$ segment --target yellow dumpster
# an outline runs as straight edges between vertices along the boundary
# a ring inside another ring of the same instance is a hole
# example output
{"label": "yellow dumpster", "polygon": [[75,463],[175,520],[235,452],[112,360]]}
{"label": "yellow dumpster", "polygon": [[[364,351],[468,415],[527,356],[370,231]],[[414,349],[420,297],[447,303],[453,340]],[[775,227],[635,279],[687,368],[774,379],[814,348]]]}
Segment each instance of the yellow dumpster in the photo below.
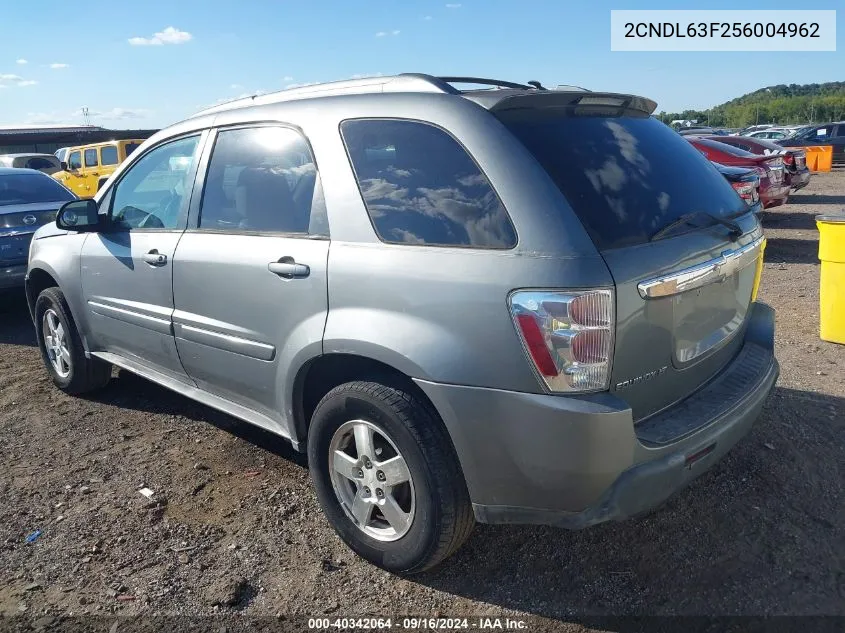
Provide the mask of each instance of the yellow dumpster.
{"label": "yellow dumpster", "polygon": [[832,168],[832,146],[808,146],[803,148],[805,151],[807,168],[812,172],[829,172]]}
{"label": "yellow dumpster", "polygon": [[815,217],[820,235],[819,246],[819,258],[821,262],[820,289],[820,339],[845,345],[845,214],[840,215],[822,215]]}

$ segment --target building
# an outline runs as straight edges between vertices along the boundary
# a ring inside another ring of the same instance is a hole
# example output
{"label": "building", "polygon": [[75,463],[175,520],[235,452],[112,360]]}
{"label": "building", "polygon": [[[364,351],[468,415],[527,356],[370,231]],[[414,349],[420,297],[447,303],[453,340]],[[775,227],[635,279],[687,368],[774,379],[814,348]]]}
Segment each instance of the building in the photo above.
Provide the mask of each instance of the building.
{"label": "building", "polygon": [[113,140],[130,139],[146,139],[159,130],[111,130],[95,126],[52,125],[54,126],[0,126],[0,154],[13,153],[26,153],[31,152],[52,154],[59,148]]}

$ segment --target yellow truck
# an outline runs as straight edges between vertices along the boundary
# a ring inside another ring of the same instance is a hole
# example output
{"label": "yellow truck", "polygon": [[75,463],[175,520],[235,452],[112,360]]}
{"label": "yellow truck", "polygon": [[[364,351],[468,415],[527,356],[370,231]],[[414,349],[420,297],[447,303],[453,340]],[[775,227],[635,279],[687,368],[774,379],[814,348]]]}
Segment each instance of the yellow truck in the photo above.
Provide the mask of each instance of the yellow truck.
{"label": "yellow truck", "polygon": [[66,162],[62,162],[62,170],[51,175],[81,198],[92,198],[107,179],[126,158],[142,143],[144,139],[128,139],[96,143],[68,148]]}

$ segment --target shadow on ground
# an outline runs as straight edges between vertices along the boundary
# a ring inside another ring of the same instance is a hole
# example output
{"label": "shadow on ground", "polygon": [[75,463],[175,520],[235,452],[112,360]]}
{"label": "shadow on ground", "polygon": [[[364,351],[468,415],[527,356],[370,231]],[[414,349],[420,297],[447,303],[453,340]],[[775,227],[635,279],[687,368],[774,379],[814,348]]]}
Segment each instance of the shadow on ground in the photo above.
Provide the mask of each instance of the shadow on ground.
{"label": "shadow on ground", "polygon": [[765,262],[770,263],[788,263],[811,264],[819,264],[818,255],[818,241],[815,239],[803,239],[768,237],[764,258]]}
{"label": "shadow on ground", "polygon": [[35,346],[36,340],[33,324],[31,320],[23,291],[10,291],[0,291],[0,344]]}
{"label": "shadow on ground", "polygon": [[838,195],[816,194],[812,195],[808,194],[795,194],[790,196],[788,202],[791,204],[838,204],[845,205],[845,195]]}

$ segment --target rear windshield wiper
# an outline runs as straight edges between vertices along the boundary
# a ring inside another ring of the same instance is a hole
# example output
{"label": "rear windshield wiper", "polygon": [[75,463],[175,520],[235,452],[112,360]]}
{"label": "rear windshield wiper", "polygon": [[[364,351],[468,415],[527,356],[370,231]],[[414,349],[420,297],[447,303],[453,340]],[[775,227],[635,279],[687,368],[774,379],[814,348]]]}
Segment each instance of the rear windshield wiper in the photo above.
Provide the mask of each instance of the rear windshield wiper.
{"label": "rear windshield wiper", "polygon": [[674,220],[651,236],[650,241],[656,241],[666,236],[679,226],[684,225],[688,225],[697,228],[705,228],[694,223],[692,219],[707,217],[715,224],[722,225],[729,229],[730,240],[734,241],[743,234],[741,227],[735,222],[715,215],[704,211],[698,211],[685,214]]}

